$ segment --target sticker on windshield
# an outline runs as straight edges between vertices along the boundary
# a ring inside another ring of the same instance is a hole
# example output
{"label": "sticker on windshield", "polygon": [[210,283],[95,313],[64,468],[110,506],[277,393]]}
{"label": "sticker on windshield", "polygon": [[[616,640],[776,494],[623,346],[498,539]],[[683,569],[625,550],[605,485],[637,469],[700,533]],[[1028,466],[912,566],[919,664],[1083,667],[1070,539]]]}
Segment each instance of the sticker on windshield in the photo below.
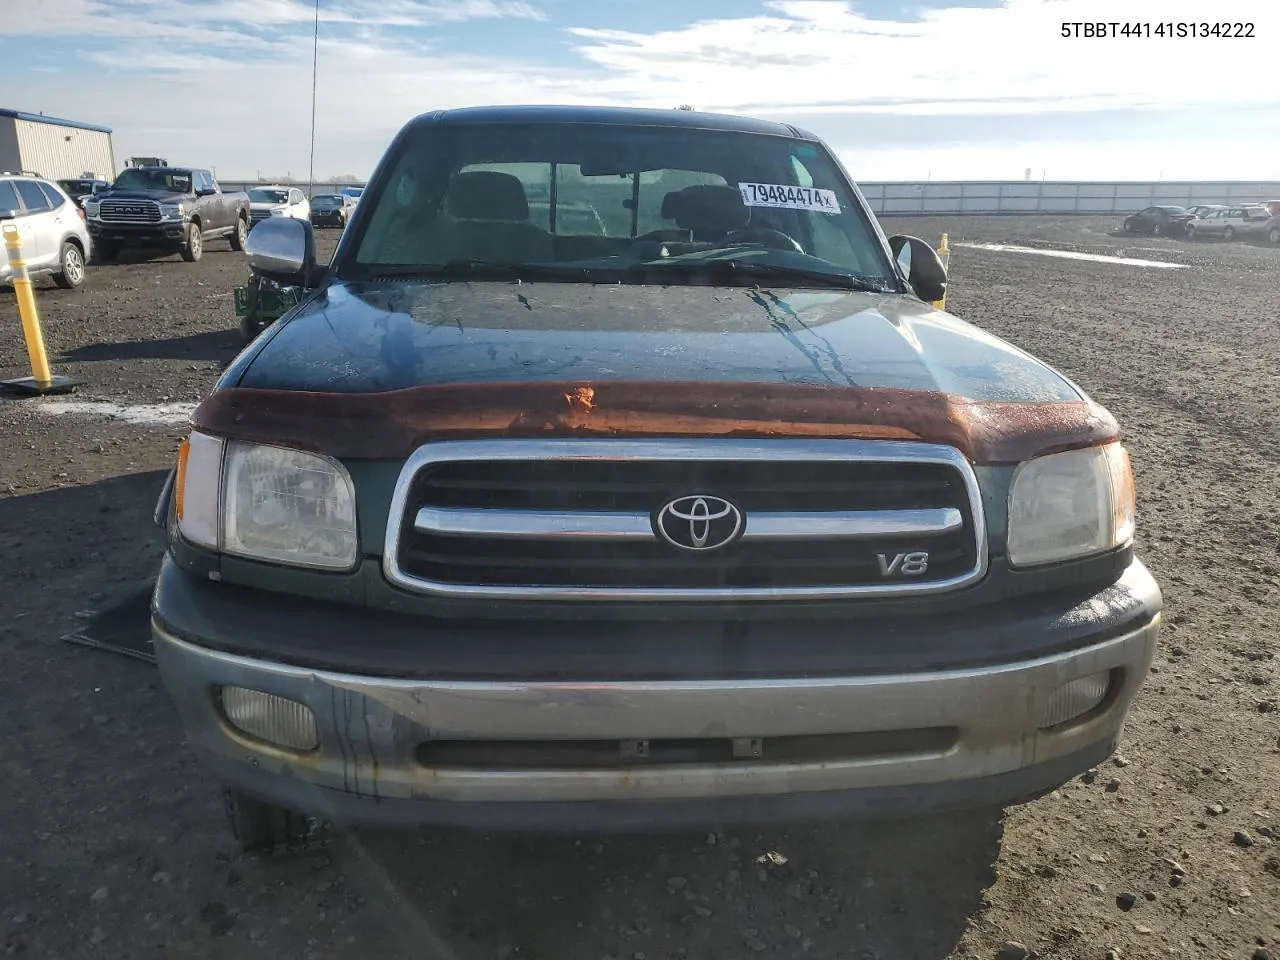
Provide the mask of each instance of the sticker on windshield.
{"label": "sticker on windshield", "polygon": [[809,187],[743,182],[739,186],[744,204],[749,207],[765,207],[795,209],[837,214],[841,211],[835,191]]}

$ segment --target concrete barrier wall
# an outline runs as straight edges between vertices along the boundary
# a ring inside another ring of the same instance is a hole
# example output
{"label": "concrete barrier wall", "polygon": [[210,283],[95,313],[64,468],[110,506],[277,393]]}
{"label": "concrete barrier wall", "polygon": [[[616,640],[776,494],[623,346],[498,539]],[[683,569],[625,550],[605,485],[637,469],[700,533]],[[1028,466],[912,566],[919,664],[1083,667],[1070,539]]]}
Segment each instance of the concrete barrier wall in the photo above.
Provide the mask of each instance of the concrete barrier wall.
{"label": "concrete barrier wall", "polygon": [[940,181],[932,182],[863,182],[859,185],[875,213],[888,216],[947,214],[1011,214],[1050,213],[1073,214],[1128,214],[1146,206],[1257,202],[1280,198],[1280,181],[1161,181],[1157,182],[1023,181]]}
{"label": "concrete barrier wall", "polygon": [[[1216,203],[1241,203],[1280,199],[1280,181],[1171,181],[1149,182],[1119,181],[979,181],[869,182],[858,184],[875,213],[886,215],[974,214],[1125,214],[1155,204],[1186,205]],[[227,191],[247,190],[263,184],[257,182],[221,180],[220,185]],[[364,186],[359,183],[328,183],[316,183],[314,194],[333,193],[345,186]],[[307,193],[307,183],[290,183]]]}

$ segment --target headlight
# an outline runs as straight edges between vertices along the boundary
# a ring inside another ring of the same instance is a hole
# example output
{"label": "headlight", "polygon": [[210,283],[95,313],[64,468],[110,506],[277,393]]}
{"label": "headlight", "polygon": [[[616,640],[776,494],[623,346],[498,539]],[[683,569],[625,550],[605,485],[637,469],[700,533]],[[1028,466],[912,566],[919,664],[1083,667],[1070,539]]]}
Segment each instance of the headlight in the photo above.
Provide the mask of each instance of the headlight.
{"label": "headlight", "polygon": [[339,463],[326,457],[280,447],[228,441],[194,432],[181,448],[175,488],[178,527],[184,538],[195,544],[229,554],[290,565],[331,569],[351,569],[358,557],[354,491],[349,475]]}
{"label": "headlight", "polygon": [[270,212],[270,216],[283,216],[286,211],[282,208],[273,208]]}
{"label": "headlight", "polygon": [[1131,541],[1134,528],[1135,494],[1127,451],[1118,442],[1103,446],[1049,455],[1023,463],[1015,471],[1009,494],[1007,550],[1011,566],[1026,567],[1101,553]]}
{"label": "headlight", "polygon": [[83,206],[86,215],[92,217],[98,217],[100,210],[100,201],[94,200],[85,200]]}
{"label": "headlight", "polygon": [[182,218],[185,214],[185,209],[184,204],[161,204],[161,210],[162,216],[167,219],[173,219]]}

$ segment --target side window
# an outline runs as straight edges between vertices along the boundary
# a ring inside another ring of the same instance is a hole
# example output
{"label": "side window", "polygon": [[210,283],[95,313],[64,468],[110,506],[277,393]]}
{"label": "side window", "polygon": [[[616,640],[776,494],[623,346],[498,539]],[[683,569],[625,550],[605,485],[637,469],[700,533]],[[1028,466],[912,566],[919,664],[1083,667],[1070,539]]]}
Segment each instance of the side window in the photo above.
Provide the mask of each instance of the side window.
{"label": "side window", "polygon": [[194,189],[198,191],[213,189],[213,183],[211,175],[206,171],[193,171]]}
{"label": "side window", "polygon": [[0,210],[7,211],[11,210],[20,211],[21,207],[17,194],[12,181],[4,180],[0,180]]}
{"label": "side window", "polygon": [[797,157],[791,156],[791,162],[797,185],[804,187],[813,187],[814,183],[811,173]]}
{"label": "side window", "polygon": [[304,198],[302,192],[296,188],[291,191],[290,199],[292,204],[297,204],[302,202]]}
{"label": "side window", "polygon": [[51,207],[45,195],[34,181],[18,180],[15,184],[28,214],[48,211]]}
{"label": "side window", "polygon": [[[810,253],[818,257],[837,263],[859,262],[858,255],[848,236],[834,221],[824,214],[816,214],[808,219],[808,225],[812,236]],[[797,185],[805,187],[814,187],[813,175],[798,157],[791,156],[791,164]]]}
{"label": "side window", "polygon": [[52,185],[44,181],[38,181],[40,188],[45,194],[51,209],[56,210],[63,206],[67,201],[65,197]]}

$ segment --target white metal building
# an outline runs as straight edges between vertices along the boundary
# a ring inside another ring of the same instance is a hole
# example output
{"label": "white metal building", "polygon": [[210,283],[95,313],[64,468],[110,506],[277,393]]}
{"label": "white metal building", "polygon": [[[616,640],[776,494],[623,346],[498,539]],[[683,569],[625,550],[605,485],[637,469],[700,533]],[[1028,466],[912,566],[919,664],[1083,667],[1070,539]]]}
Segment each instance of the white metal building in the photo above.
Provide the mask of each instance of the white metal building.
{"label": "white metal building", "polygon": [[0,172],[33,172],[49,179],[76,178],[87,172],[102,176],[109,180],[115,179],[116,168],[110,128],[89,124],[0,108]]}

